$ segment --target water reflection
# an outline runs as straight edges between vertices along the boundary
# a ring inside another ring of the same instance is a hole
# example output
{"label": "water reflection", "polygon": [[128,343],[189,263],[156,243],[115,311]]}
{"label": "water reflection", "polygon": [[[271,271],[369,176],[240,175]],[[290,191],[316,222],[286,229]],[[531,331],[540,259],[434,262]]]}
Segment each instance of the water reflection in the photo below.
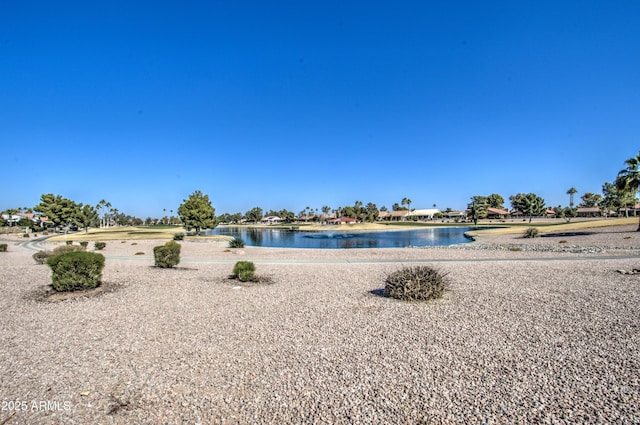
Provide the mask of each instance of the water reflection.
{"label": "water reflection", "polygon": [[469,242],[472,240],[463,235],[472,228],[429,228],[395,231],[371,232],[361,232],[333,231],[313,232],[295,231],[284,229],[269,229],[226,226],[207,231],[207,234],[225,235],[242,238],[247,246],[306,248],[338,249],[363,248],[387,248],[394,247],[399,248],[413,246],[417,247],[426,246],[444,246]]}

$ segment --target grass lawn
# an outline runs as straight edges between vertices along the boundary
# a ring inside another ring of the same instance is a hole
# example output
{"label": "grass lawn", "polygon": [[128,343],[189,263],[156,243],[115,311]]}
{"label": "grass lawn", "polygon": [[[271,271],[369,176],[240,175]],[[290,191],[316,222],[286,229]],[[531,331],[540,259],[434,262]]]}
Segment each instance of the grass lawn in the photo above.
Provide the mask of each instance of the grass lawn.
{"label": "grass lawn", "polygon": [[[156,239],[164,239],[168,240],[173,239],[175,233],[186,233],[185,228],[174,226],[127,226],[123,227],[101,228],[89,229],[87,233],[83,230],[65,235],[57,235],[50,238],[49,241],[62,241],[69,240],[73,241],[94,240],[106,241],[109,240],[133,240]],[[227,237],[222,236],[185,236],[185,239],[196,238],[222,238],[227,239]]]}

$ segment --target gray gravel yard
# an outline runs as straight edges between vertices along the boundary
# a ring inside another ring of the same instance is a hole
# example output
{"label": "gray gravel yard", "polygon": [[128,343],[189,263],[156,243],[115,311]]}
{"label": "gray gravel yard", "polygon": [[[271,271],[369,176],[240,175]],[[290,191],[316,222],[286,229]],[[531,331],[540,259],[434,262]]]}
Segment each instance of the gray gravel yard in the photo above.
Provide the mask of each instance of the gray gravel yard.
{"label": "gray gravel yard", "polygon": [[[0,253],[0,393],[2,404],[0,424],[208,424],[227,423],[250,424],[583,423],[640,423],[640,275],[621,274],[617,270],[640,268],[640,234],[632,227],[598,229],[591,235],[522,239],[511,236],[487,237],[466,246],[435,248],[323,250],[251,248],[228,250],[222,242],[182,242],[182,261],[177,269],[154,269],[151,249],[161,241],[109,241],[103,253],[107,257],[100,294],[55,301],[43,297],[51,278],[49,267],[35,264],[31,251],[10,238],[8,253]],[[449,275],[450,287],[443,299],[426,303],[405,303],[380,296],[386,274],[414,261],[433,265]],[[258,275],[269,276],[272,284],[241,285],[227,278],[236,260],[255,261]]]}

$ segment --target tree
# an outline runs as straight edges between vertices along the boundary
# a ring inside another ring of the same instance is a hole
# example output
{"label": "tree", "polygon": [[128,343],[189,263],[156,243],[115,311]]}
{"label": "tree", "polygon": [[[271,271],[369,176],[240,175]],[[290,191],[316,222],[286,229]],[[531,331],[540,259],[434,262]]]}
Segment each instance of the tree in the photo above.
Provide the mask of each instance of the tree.
{"label": "tree", "polygon": [[99,221],[99,217],[97,212],[95,208],[89,204],[85,205],[84,206],[82,203],[78,204],[78,208],[76,216],[76,223],[78,227],[85,229],[86,234],[89,226],[95,226]]}
{"label": "tree", "polygon": [[43,194],[38,205],[33,208],[47,217],[56,226],[65,226],[76,223],[76,219],[78,207],[75,202],[59,195],[47,194]]}
{"label": "tree", "polygon": [[574,204],[574,196],[576,192],[577,194],[577,189],[574,187],[572,187],[568,189],[566,193],[569,194],[570,198],[570,202],[569,204],[570,208],[573,208]]}
{"label": "tree", "polygon": [[591,192],[587,192],[582,195],[581,200],[582,198],[582,203],[579,205],[582,207],[591,208],[595,207],[599,207],[602,200],[602,196],[598,194],[595,194]]}
{"label": "tree", "polygon": [[545,214],[546,210],[544,199],[533,193],[526,194],[521,193],[511,196],[510,199],[513,208],[518,210],[528,217],[529,215],[529,222],[531,222],[533,216],[541,216]]}
{"label": "tree", "polygon": [[[628,193],[632,195],[635,203],[636,199],[636,196],[640,190],[640,151],[637,156],[627,159],[624,163],[628,166],[618,173],[615,183],[618,190],[624,193]],[[640,220],[639,223],[637,231],[640,231]]]}
{"label": "tree", "polygon": [[[600,205],[608,210],[619,210],[620,208],[635,204],[635,197],[633,193],[618,190],[615,183],[605,182],[602,187],[603,198]],[[628,209],[625,209],[625,216],[628,216]]]}
{"label": "tree", "polygon": [[326,205],[321,208],[321,209],[323,213],[324,217],[325,221],[328,215],[331,210],[332,209],[328,206]]}
{"label": "tree", "polygon": [[410,213],[411,211],[411,207],[412,200],[406,197],[402,199],[401,203],[403,206],[406,205]]}
{"label": "tree", "polygon": [[564,208],[560,205],[554,209],[556,218],[563,218],[568,224],[571,220],[571,219],[577,216],[577,210],[576,208],[568,207]]}
{"label": "tree", "polygon": [[102,199],[95,207],[98,213],[98,214],[102,216],[100,223],[100,227],[108,227],[108,210],[112,205],[108,202],[103,199]]}
{"label": "tree", "polygon": [[197,190],[187,198],[189,199],[184,200],[177,210],[178,215],[187,230],[195,229],[198,236],[203,228],[211,228],[215,227],[215,210],[210,201],[208,195],[204,195],[201,191]]}
{"label": "tree", "polygon": [[279,211],[278,211],[276,215],[282,219],[285,223],[290,223],[294,221],[295,219],[295,214],[291,211],[285,210],[287,209],[283,209]]}
{"label": "tree", "polygon": [[371,222],[376,222],[379,216],[379,211],[375,203],[370,202],[366,205],[365,212],[365,217],[366,221]]}
{"label": "tree", "polygon": [[497,194],[491,194],[487,198],[488,208],[504,209],[504,199],[501,195]]}
{"label": "tree", "polygon": [[261,220],[263,216],[263,212],[261,208],[259,207],[255,207],[250,210],[246,212],[245,217],[248,221],[255,223],[256,223]]}
{"label": "tree", "polygon": [[488,210],[489,206],[488,205],[487,197],[483,196],[473,196],[471,199],[471,203],[467,204],[467,208],[470,212],[470,215],[476,226],[479,219],[487,218]]}

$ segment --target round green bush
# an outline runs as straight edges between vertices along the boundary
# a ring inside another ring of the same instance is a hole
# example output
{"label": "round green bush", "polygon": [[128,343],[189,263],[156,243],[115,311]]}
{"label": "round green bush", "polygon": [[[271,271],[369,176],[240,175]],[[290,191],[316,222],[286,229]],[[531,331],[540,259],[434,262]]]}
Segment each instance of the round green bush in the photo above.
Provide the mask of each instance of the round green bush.
{"label": "round green bush", "polygon": [[530,227],[525,231],[524,236],[526,238],[534,238],[538,236],[539,235],[539,231],[538,229],[534,227]]}
{"label": "round green bush", "polygon": [[0,252],[7,252],[7,247],[9,246],[5,243],[1,243],[3,244],[0,244]]}
{"label": "round green bush", "polygon": [[411,267],[404,267],[388,275],[386,279],[384,294],[387,296],[402,300],[413,301],[421,301],[435,299],[442,297],[447,285],[444,275],[435,269],[427,266],[413,266]]}
{"label": "round green bush", "polygon": [[61,292],[95,288],[99,285],[102,275],[102,271],[104,267],[105,257],[101,254],[83,251],[75,251],[52,256],[46,261],[52,270],[52,286],[54,290]]}
{"label": "round green bush", "polygon": [[173,238],[173,240],[178,241],[182,241],[184,239],[185,235],[183,232],[178,232],[180,233],[174,233]]}
{"label": "round green bush", "polygon": [[107,243],[98,241],[94,243],[94,249],[97,250],[101,250],[105,248]]}
{"label": "round green bush", "polygon": [[155,265],[162,268],[171,268],[180,263],[180,257],[181,245],[174,241],[169,241],[161,246],[157,246],[153,248],[154,253]]}
{"label": "round green bush", "polygon": [[255,279],[255,275],[254,275],[256,268],[253,262],[245,261],[238,261],[234,266],[232,273],[237,278],[241,281],[245,282],[246,281],[251,281]]}

